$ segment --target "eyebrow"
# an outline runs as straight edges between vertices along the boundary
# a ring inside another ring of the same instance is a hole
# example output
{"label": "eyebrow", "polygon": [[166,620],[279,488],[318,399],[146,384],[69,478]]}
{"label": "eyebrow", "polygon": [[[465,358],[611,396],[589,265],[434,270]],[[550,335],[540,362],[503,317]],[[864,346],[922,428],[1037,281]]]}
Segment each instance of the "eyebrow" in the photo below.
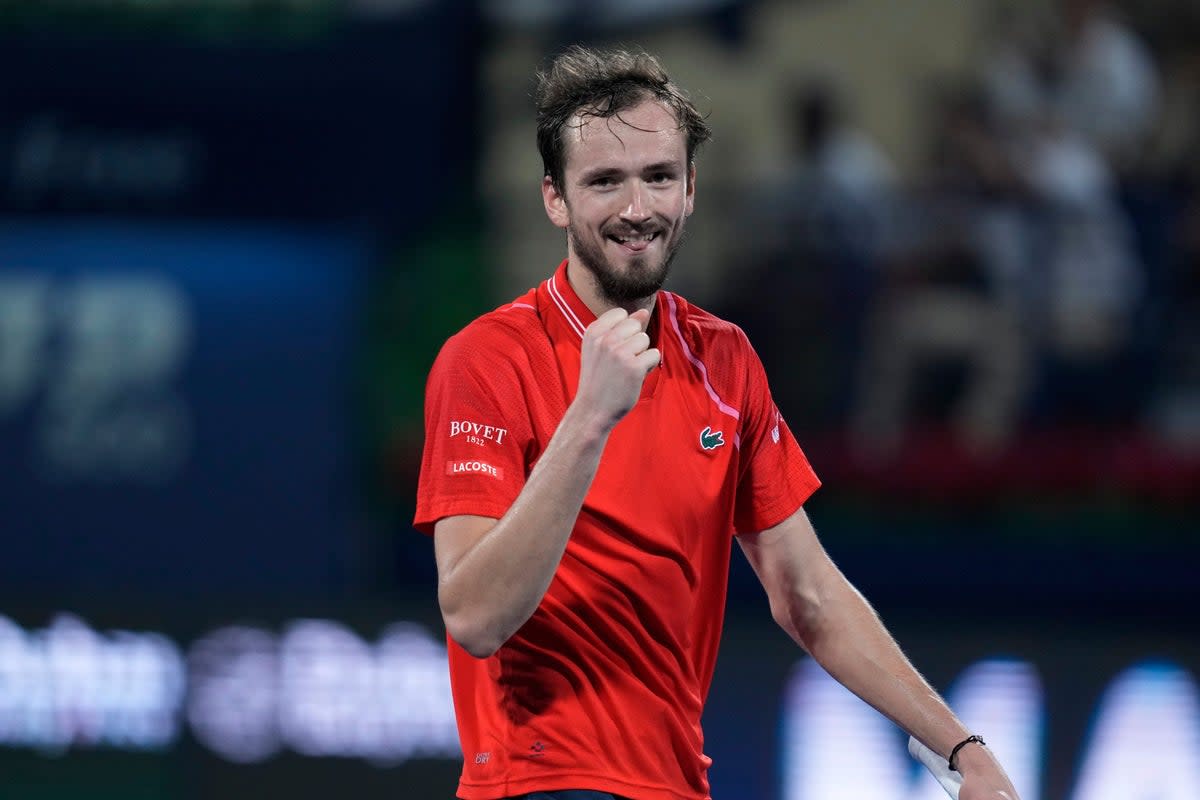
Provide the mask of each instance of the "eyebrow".
{"label": "eyebrow", "polygon": [[670,160],[668,161],[658,162],[650,165],[645,168],[645,172],[657,173],[658,172],[678,172],[681,167],[680,162],[676,160]]}
{"label": "eyebrow", "polygon": [[[602,178],[620,175],[623,171],[615,167],[597,167],[583,172],[579,179],[581,183],[587,183]],[[677,172],[682,168],[678,160],[670,160],[650,164],[643,168],[642,173]]]}
{"label": "eyebrow", "polygon": [[587,170],[581,174],[579,179],[580,183],[587,183],[605,177],[611,177],[620,174],[620,170],[613,167],[600,167]]}

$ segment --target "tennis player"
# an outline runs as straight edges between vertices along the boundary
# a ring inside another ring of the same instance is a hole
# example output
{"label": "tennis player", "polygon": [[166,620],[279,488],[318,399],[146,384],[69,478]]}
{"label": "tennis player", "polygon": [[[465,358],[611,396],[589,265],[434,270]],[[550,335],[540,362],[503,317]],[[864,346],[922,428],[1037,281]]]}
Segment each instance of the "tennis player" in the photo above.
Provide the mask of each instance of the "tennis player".
{"label": "tennis player", "polygon": [[549,221],[566,232],[567,257],[540,286],[474,321],[444,344],[427,381],[425,442],[415,524],[434,538],[441,612],[447,629],[453,694],[465,763],[457,795],[468,800],[515,798],[569,800],[704,800],[710,796],[700,719],[720,640],[732,538],[737,540],[765,587],[775,620],[832,675],[962,772],[961,800],[1016,800],[1016,793],[998,763],[912,667],[870,607],[825,555],[802,506],[820,484],[772,400],[762,366],[742,331],[662,288],[696,198],[696,150],[710,135],[706,122],[653,56],[603,51],[568,49],[538,78],[538,143],[545,169],[541,190]]}

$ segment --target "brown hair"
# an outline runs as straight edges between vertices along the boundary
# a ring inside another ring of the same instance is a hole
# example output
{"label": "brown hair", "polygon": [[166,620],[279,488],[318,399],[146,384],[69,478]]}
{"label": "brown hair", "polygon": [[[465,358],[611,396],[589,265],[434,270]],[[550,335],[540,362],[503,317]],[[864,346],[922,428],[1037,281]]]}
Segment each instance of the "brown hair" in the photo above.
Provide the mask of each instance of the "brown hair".
{"label": "brown hair", "polygon": [[537,140],[544,167],[544,175],[549,176],[557,189],[562,190],[565,161],[565,143],[563,132],[574,115],[611,118],[649,98],[659,101],[672,111],[686,137],[687,162],[691,163],[699,146],[710,138],[711,132],[708,124],[685,92],[671,80],[658,60],[645,52],[632,53],[625,50],[599,50],[573,45],[555,58],[547,71],[538,72],[535,96],[537,111]]}

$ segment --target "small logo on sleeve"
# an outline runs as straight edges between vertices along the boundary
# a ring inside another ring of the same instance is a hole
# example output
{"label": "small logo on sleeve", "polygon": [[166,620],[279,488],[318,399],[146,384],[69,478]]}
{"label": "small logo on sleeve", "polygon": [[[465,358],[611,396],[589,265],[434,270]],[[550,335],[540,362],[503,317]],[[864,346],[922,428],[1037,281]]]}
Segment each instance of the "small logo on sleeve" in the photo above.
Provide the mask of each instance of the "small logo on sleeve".
{"label": "small logo on sleeve", "polygon": [[479,460],[452,460],[447,462],[446,469],[446,474],[451,476],[456,475],[484,475],[503,480],[503,469]]}
{"label": "small logo on sleeve", "polygon": [[712,450],[725,444],[723,432],[719,431],[713,432],[710,427],[706,427],[700,433],[700,444],[704,450]]}
{"label": "small logo on sleeve", "polygon": [[455,438],[462,435],[467,442],[480,446],[484,445],[490,441],[501,445],[507,433],[507,429],[466,420],[451,420],[450,425],[450,438]]}
{"label": "small logo on sleeve", "polygon": [[529,758],[542,758],[545,754],[546,746],[541,740],[533,742],[529,749]]}

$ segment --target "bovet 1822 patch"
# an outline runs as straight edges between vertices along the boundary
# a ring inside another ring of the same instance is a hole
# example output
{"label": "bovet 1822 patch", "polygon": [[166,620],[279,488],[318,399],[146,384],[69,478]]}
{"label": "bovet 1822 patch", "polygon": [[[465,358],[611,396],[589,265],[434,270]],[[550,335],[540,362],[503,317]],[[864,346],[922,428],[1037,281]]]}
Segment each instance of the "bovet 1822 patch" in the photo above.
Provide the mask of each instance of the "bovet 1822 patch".
{"label": "bovet 1822 patch", "polygon": [[507,429],[466,420],[451,420],[450,425],[450,438],[462,436],[469,442],[478,446],[482,446],[487,442],[491,441],[498,445],[502,443],[507,433]]}
{"label": "bovet 1822 patch", "polygon": [[449,460],[446,465],[446,475],[484,475],[503,480],[503,469],[480,460]]}

